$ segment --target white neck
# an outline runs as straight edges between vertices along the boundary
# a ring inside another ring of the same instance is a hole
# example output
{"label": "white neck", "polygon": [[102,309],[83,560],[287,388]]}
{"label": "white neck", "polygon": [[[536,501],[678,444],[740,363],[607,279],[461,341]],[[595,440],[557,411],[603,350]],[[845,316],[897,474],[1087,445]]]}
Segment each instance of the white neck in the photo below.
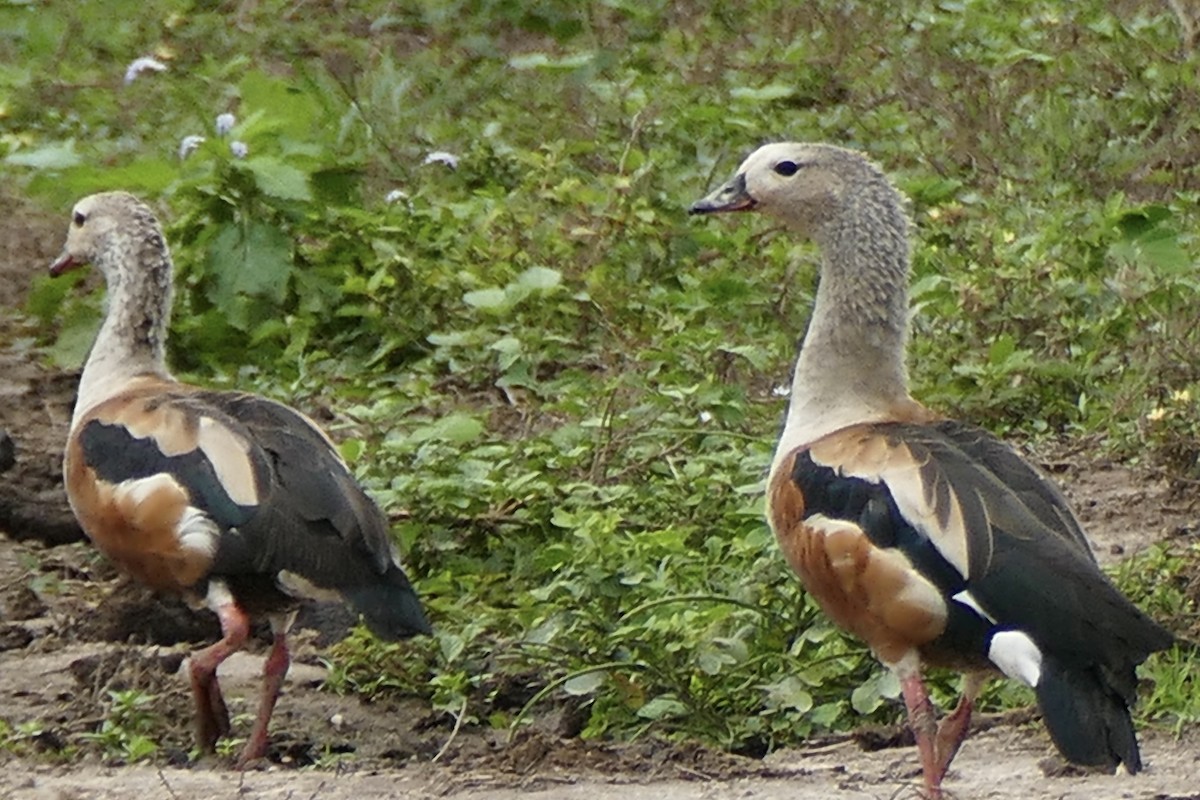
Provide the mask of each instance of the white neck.
{"label": "white neck", "polygon": [[170,380],[171,376],[165,365],[165,342],[171,303],[171,268],[169,257],[163,249],[146,253],[150,264],[128,263],[98,265],[107,278],[107,309],[104,321],[84,366],[72,420],[72,429],[86,412],[119,393],[137,376],[150,375]]}
{"label": "white neck", "polygon": [[772,469],[793,450],[850,425],[896,418],[897,411],[916,405],[909,395],[905,358],[908,326],[907,313],[908,249],[905,218],[895,202],[864,202],[846,211],[846,217],[818,240],[823,256],[818,290],[810,324],[795,367],[789,408]]}

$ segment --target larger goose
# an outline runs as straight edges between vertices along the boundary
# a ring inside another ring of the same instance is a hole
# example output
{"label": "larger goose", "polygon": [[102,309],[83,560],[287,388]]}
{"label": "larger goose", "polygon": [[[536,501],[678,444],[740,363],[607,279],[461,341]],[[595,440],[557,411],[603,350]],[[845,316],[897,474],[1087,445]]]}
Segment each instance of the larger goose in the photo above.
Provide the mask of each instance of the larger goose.
{"label": "larger goose", "polygon": [[74,208],[64,251],[51,267],[53,276],[89,262],[101,272],[109,289],[107,314],[83,370],[65,455],[64,476],[71,506],[91,541],[124,571],[155,589],[201,598],[219,619],[224,638],[191,656],[188,667],[197,711],[197,743],[203,751],[213,751],[217,739],[230,733],[229,715],[217,679],[217,667],[247,640],[251,615],[269,619],[275,639],[264,666],[264,681],[257,718],[237,763],[239,767],[266,754],[268,723],[289,665],[287,634],[300,599],[338,597],[352,605],[377,635],[393,640],[431,631],[422,607],[390,544],[387,520],[356,482],[328,438],[311,419],[284,405],[249,393],[211,391],[177,382],[165,367],[164,354],[172,296],[173,266],[159,223],[147,206],[128,193],[114,192],[84,197]]}
{"label": "larger goose", "polygon": [[[692,214],[756,210],[777,218],[821,249],[820,280],[810,324],[796,364],[785,426],[769,472],[768,519],[786,559],[830,618],[863,640],[898,677],[920,755],[926,794],[941,797],[941,782],[968,729],[972,707],[987,674],[999,672],[1033,687],[1052,740],[1068,761],[1134,773],[1142,767],[1130,713],[1136,690],[1135,667],[1151,653],[1169,647],[1173,637],[1125,598],[1098,568],[1082,530],[1059,491],[1014,450],[981,429],[943,418],[910,397],[905,364],[908,329],[909,223],[900,197],[880,170],[859,153],[824,144],[776,143],[761,147],[746,159],[732,179],[692,206]],[[961,703],[939,726],[922,681],[922,665],[949,666],[965,673]]]}

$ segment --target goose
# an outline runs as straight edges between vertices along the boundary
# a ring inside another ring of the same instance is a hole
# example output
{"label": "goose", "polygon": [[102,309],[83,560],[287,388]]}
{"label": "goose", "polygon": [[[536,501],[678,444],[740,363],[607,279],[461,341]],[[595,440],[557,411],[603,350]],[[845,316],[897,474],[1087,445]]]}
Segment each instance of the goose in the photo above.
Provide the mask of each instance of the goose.
{"label": "goose", "polygon": [[177,381],[167,369],[164,353],[173,294],[173,264],[160,224],[148,206],[128,192],[109,192],[87,196],[74,205],[64,250],[49,269],[53,277],[89,263],[101,272],[107,286],[107,310],[83,369],[64,457],[64,478],[70,506],[92,543],[124,572],[156,590],[181,594],[212,609],[221,624],[222,639],[190,655],[188,669],[196,711],[196,740],[201,752],[213,752],[218,739],[231,734],[229,715],[217,678],[218,666],[246,643],[252,618],[267,618],[274,638],[264,665],[258,714],[236,764],[239,769],[267,754],[268,724],[290,663],[287,634],[302,600],[338,598],[356,610],[375,634],[391,641],[431,632],[424,610],[391,545],[387,520],[353,477],[328,436],[309,417],[281,403],[249,393],[209,390]]}
{"label": "goose", "polygon": [[[988,676],[998,673],[1032,687],[1053,743],[1068,761],[1113,771],[1119,766],[1134,774],[1142,765],[1130,713],[1136,694],[1135,668],[1152,653],[1170,647],[1174,637],[1127,600],[1100,570],[1079,523],[1059,490],[1016,451],[984,430],[934,413],[910,396],[905,361],[908,333],[909,223],[901,196],[880,169],[859,152],[824,144],[786,142],[763,145],[744,160],[733,178],[690,207],[692,215],[758,210],[815,244],[821,252],[819,282],[811,319],[795,365],[788,411],[767,478],[767,516],[782,554],[831,621],[862,640],[897,677],[918,749],[926,796],[937,799],[950,763],[967,735],[973,705]],[[926,665],[952,668],[964,674],[961,701],[939,724],[921,677]]]}

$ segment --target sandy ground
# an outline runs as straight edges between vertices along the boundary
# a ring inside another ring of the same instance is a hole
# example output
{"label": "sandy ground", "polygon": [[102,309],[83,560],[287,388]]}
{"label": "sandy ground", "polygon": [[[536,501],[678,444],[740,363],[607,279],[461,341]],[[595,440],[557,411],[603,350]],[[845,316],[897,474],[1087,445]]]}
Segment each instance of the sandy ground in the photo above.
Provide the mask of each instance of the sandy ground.
{"label": "sandy ground", "polygon": [[[29,765],[0,773],[0,796],[21,800],[116,800],[130,797],[175,799],[230,798],[335,800],[357,798],[453,798],[459,800],[529,798],[652,800],[716,800],[723,797],[750,800],[813,800],[835,797],[847,800],[918,797],[915,759],[910,751],[865,753],[849,742],[818,749],[780,751],[759,764],[756,773],[729,778],[676,768],[676,774],[660,778],[555,769],[516,776],[480,769],[465,773],[424,763],[405,769],[367,772],[291,771],[272,770],[239,774],[222,770],[169,768]],[[947,796],[961,798],[1089,800],[1177,800],[1200,798],[1200,760],[1194,744],[1155,734],[1144,739],[1148,768],[1137,776],[1045,775],[1040,764],[1050,752],[1040,736],[1021,729],[1006,728],[985,733],[968,742],[947,779]]]}

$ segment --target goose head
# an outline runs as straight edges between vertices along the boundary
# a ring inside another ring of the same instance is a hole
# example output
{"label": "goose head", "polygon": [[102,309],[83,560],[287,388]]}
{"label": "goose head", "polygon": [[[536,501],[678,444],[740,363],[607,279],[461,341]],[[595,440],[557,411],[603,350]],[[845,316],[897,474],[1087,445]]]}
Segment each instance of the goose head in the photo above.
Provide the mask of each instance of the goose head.
{"label": "goose head", "polygon": [[119,276],[119,271],[139,262],[153,263],[158,260],[141,258],[147,249],[158,255],[165,247],[157,221],[149,208],[132,194],[117,191],[89,195],[74,205],[63,251],[50,267],[51,277],[91,264],[99,269],[111,286]]}
{"label": "goose head", "polygon": [[730,180],[690,207],[689,214],[703,214],[755,210],[778,219],[800,234],[818,241],[825,240],[840,220],[847,217],[853,205],[865,194],[891,191],[886,179],[878,169],[859,153],[832,145],[789,142],[766,144],[747,157]]}

